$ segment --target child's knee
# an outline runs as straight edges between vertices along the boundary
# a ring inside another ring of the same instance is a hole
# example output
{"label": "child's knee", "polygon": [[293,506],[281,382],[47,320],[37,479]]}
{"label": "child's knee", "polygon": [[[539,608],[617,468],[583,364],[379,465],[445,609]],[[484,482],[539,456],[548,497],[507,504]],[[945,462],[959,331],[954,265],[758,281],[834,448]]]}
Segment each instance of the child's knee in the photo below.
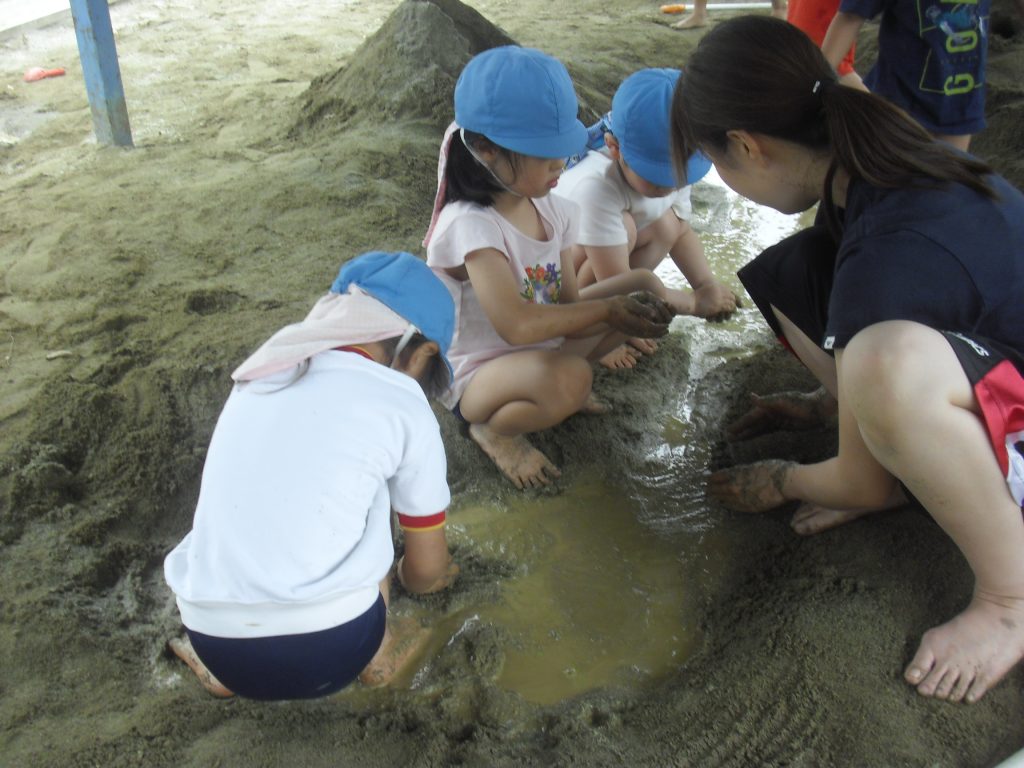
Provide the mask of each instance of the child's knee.
{"label": "child's knee", "polygon": [[591,392],[593,377],[592,367],[586,359],[575,355],[567,355],[559,359],[553,369],[550,384],[550,389],[545,398],[551,397],[551,401],[559,410],[574,413],[581,407]]}

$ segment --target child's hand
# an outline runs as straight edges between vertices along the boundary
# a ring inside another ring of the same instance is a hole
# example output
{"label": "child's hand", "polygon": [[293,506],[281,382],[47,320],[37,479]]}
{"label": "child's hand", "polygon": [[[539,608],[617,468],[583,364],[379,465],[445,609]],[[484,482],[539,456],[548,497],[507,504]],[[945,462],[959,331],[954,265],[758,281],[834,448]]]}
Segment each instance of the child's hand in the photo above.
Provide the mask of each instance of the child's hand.
{"label": "child's hand", "polygon": [[411,590],[405,580],[404,573],[404,563],[405,557],[400,558],[396,569],[399,582],[407,591],[419,594],[431,594],[442,590],[450,586],[455,580],[460,570],[459,566],[455,563],[449,553],[447,561],[446,572],[426,588],[418,591]]}
{"label": "child's hand", "polygon": [[609,326],[627,335],[645,338],[663,337],[668,331],[668,326],[675,314],[672,308],[662,299],[646,291],[638,291],[625,296],[616,296],[609,299],[610,313],[607,321]]}
{"label": "child's hand", "polygon": [[740,298],[729,288],[717,280],[712,279],[694,290],[694,315],[716,323],[726,319],[742,306]]}

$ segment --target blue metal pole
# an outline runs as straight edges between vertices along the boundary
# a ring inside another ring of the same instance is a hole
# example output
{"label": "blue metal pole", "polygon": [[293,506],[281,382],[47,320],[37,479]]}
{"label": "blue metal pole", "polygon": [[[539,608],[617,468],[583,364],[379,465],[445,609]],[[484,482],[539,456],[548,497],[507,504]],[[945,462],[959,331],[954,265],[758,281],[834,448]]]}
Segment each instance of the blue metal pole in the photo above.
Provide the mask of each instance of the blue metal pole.
{"label": "blue metal pole", "polygon": [[107,0],[70,0],[85,83],[93,120],[95,134],[100,143],[131,147],[133,144]]}

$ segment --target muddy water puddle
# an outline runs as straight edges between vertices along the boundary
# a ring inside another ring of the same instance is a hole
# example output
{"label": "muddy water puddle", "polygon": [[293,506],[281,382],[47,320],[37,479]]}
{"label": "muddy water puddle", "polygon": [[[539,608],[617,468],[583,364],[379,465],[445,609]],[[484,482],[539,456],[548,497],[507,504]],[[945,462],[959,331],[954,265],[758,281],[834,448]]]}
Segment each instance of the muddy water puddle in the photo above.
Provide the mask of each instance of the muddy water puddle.
{"label": "muddy water puddle", "polygon": [[[705,596],[713,590],[722,564],[728,560],[729,540],[703,495],[711,442],[710,422],[720,410],[719,394],[702,385],[704,374],[729,358],[748,354],[769,341],[757,310],[749,305],[726,323],[712,325],[694,318],[676,318],[671,332],[683,335],[690,360],[689,380],[681,383],[676,409],[666,417],[659,440],[633,473],[627,488],[595,472],[585,473],[557,496],[522,497],[506,503],[453,504],[449,525],[450,540],[470,546],[487,557],[514,564],[514,575],[503,580],[497,600],[444,618],[436,628],[439,639],[455,637],[466,625],[480,621],[496,626],[508,638],[497,683],[535,703],[549,704],[601,686],[638,686],[673,673],[700,646],[699,611]],[[694,196],[695,222],[714,272],[742,294],[735,271],[769,245],[810,223],[811,213],[788,217],[741,199],[725,187],[713,172]],[[671,286],[685,285],[675,266],[667,259],[657,272]]]}

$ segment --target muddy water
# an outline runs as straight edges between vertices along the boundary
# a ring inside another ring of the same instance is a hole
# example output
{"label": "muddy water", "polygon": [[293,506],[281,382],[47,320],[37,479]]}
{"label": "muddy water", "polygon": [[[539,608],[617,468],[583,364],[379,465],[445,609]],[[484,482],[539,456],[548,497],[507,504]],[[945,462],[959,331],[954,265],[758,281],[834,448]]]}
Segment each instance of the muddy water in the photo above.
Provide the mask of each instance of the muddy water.
{"label": "muddy water", "polygon": [[[663,423],[662,437],[628,487],[606,482],[599,473],[585,474],[559,495],[539,498],[523,497],[501,505],[476,502],[452,509],[448,532],[454,544],[469,543],[484,555],[515,564],[515,576],[503,581],[498,600],[447,616],[435,631],[435,646],[478,621],[499,627],[507,637],[504,662],[496,682],[535,703],[550,704],[597,687],[639,685],[672,672],[701,644],[696,618],[703,598],[714,590],[718,564],[726,560],[728,541],[707,506],[703,491],[710,443],[702,415],[714,410],[716,393],[700,387],[703,374],[725,360],[751,353],[766,340],[757,310],[749,306],[727,323],[713,326],[694,318],[677,318],[672,331],[684,336],[691,363],[689,379],[681,386],[677,409]],[[725,187],[713,172],[695,195],[695,222],[716,273],[741,292],[735,271],[764,248],[805,225],[809,216],[786,216],[741,199]],[[668,259],[658,273],[670,285],[684,284],[678,271]]]}

